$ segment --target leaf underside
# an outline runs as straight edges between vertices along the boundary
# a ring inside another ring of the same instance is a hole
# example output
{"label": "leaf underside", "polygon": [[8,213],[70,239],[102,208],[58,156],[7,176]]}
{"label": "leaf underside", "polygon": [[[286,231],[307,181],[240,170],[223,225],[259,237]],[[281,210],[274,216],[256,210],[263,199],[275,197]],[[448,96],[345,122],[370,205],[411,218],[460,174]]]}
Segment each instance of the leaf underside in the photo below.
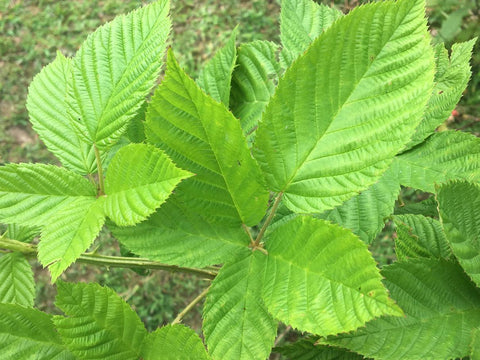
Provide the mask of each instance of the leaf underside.
{"label": "leaf underside", "polygon": [[0,256],[0,303],[12,303],[28,307],[34,307],[35,290],[34,275],[30,265],[23,255],[19,253],[11,253]]}

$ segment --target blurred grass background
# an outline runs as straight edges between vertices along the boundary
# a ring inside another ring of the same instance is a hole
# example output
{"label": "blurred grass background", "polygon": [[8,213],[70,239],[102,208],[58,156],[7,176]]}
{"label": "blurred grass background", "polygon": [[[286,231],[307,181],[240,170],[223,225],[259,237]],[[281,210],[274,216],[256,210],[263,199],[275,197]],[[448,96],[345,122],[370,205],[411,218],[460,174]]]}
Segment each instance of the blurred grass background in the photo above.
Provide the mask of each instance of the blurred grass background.
{"label": "blurred grass background", "polygon": [[[127,12],[147,2],[136,0],[83,0],[67,1],[45,0],[0,0],[0,162],[56,162],[31,129],[25,107],[27,88],[33,77],[44,66],[54,59],[57,50],[68,56],[72,56],[89,33],[116,15]],[[172,0],[172,12],[173,25],[172,42],[178,59],[191,75],[195,76],[200,66],[207,61],[226,40],[235,26],[240,25],[238,43],[261,39],[279,42],[279,24],[280,0]],[[207,285],[204,281],[186,275],[161,272],[140,275],[128,270],[91,268],[76,264],[64,275],[64,279],[74,281],[97,281],[112,287],[133,305],[150,330],[170,321]],[[453,42],[464,41],[480,35],[480,11],[479,0],[427,0],[429,21],[432,33],[438,41],[444,41],[449,48]],[[447,121],[446,126],[480,134],[480,48],[477,42],[473,59],[473,77],[457,109],[457,113]],[[49,284],[49,275],[36,264],[37,290],[37,307],[52,313],[55,290]],[[390,263],[394,257],[391,242],[392,228],[381,235],[374,250],[380,263]],[[334,6],[346,12],[363,1],[359,0],[319,0],[319,2]],[[100,239],[102,252],[118,253],[117,245],[105,232]],[[185,319],[186,323],[199,330],[201,322],[200,311],[193,311]],[[409,202],[422,200],[424,195],[406,190],[404,198]]]}

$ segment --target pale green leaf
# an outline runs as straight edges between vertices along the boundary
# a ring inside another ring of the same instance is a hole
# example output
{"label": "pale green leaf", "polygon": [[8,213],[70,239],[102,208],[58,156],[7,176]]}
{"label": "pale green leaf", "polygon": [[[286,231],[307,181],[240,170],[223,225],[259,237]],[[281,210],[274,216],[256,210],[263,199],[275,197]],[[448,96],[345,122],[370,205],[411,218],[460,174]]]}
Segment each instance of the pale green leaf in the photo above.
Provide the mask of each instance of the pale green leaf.
{"label": "pale green leaf", "polygon": [[310,339],[302,339],[292,344],[290,344],[274,349],[275,352],[280,353],[287,359],[292,360],[361,360],[365,358],[358,354],[353,353],[347,350],[324,346],[325,345],[316,345],[314,339]]}
{"label": "pale green leaf", "polygon": [[258,166],[251,156],[238,121],[224,106],[206,95],[179,66],[171,52],[169,52],[165,78],[154,94],[147,113],[146,129],[148,141],[163,149],[177,165],[196,174],[196,176],[183,182],[178,188],[179,197],[193,209],[205,216],[236,224],[242,222],[248,225],[256,225],[264,217],[269,195],[262,182],[262,175]]}
{"label": "pale green leaf", "polygon": [[111,289],[102,287],[98,284],[72,283],[59,282],[57,286],[58,294],[56,300],[56,304],[67,316],[55,316],[53,321],[65,345],[70,351],[81,359],[121,360],[139,360],[143,342],[147,334],[143,324],[135,312]]}
{"label": "pale green leaf", "polygon": [[87,143],[94,144],[100,149],[104,150],[114,145],[125,131],[129,122],[140,109],[150,91],[155,84],[162,64],[162,60],[171,24],[168,16],[169,2],[165,0],[152,3],[126,15],[117,17],[91,34],[80,48],[73,60],[73,74],[67,95],[67,112],[71,121]]}
{"label": "pale green leaf", "polygon": [[467,85],[471,75],[471,69],[469,64],[476,38],[466,42],[452,45],[452,52],[449,60],[443,44],[436,45],[436,56],[437,72],[435,78],[435,84],[423,118],[415,133],[407,147],[412,147],[422,142],[440,125],[446,120],[454,109]]}
{"label": "pale green leaf", "polygon": [[2,360],[73,360],[76,358],[64,348],[60,338],[55,330],[50,316],[33,308],[26,308],[18,305],[10,304],[0,304],[0,354]]}
{"label": "pale green leaf", "polygon": [[278,47],[275,43],[267,41],[257,41],[249,43],[243,44],[239,47],[236,66],[233,73],[231,94],[230,99],[230,106],[234,115],[239,119],[244,133],[250,146],[254,142],[256,128],[264,110],[274,92],[280,70],[279,65],[276,59],[276,54]]}
{"label": "pale green leaf", "polygon": [[96,199],[92,198],[79,199],[52,216],[42,230],[41,238],[38,247],[38,258],[44,267],[48,267],[51,273],[52,278],[52,282],[55,282],[59,275],[73,263],[82,253],[86,251],[96,238],[104,223],[105,219],[103,208],[103,198]]}
{"label": "pale green leaf", "polygon": [[23,242],[30,242],[36,237],[40,234],[40,228],[38,227],[24,226],[16,224],[9,224],[7,227],[6,236],[10,239],[12,239]]}
{"label": "pale green leaf", "polygon": [[395,158],[392,166],[397,175],[398,181],[403,185],[429,192],[434,192],[434,184],[456,179],[463,179],[469,181],[480,181],[480,139],[471,134],[454,131],[443,131],[432,135],[425,143],[406,152],[396,157]]}
{"label": "pale green leaf", "polygon": [[144,360],[207,360],[211,359],[207,353],[201,339],[192,329],[180,324],[168,325],[160,328],[148,335],[142,354]]}
{"label": "pale green leaf", "polygon": [[469,360],[479,360],[480,358],[480,329],[478,328],[477,328],[472,331],[472,340],[470,346]]}
{"label": "pale green leaf", "polygon": [[332,221],[345,228],[349,229],[363,241],[370,245],[383,228],[385,224],[385,219],[393,213],[395,202],[400,191],[400,187],[394,173],[388,169],[380,179],[380,180],[358,195],[353,197],[341,205],[318,216],[320,218]]}
{"label": "pale green leaf", "polygon": [[457,264],[442,260],[430,259],[417,259],[403,263],[399,262],[385,268],[382,272],[386,278],[385,282],[392,296],[407,315],[403,318],[393,317],[384,317],[367,323],[366,327],[349,334],[343,334],[326,339],[325,343],[347,348],[372,358],[390,360],[447,359],[461,358],[468,355],[472,329],[477,327],[480,321],[480,292]]}
{"label": "pale green leaf", "polygon": [[133,227],[110,227],[115,237],[130,250],[137,255],[168,264],[191,267],[202,267],[222,263],[228,260],[238,252],[242,251],[246,252],[250,240],[244,230],[239,227],[231,227],[225,224],[211,224],[199,215],[189,210],[188,206],[179,202],[177,196],[173,195],[158,211],[145,221]]}
{"label": "pale green leaf", "polygon": [[0,256],[0,303],[12,303],[29,307],[33,307],[34,303],[35,293],[34,275],[30,265],[23,255],[15,252]]}
{"label": "pale green leaf", "polygon": [[275,318],[300,330],[322,335],[334,334],[352,330],[364,325],[368,321],[381,315],[402,315],[401,311],[391,300],[381,282],[381,277],[374,260],[368,250],[366,245],[349,231],[326,221],[305,216],[299,216],[275,228],[266,238],[266,248],[268,252],[267,266],[264,271],[264,278],[263,298],[269,311]]}
{"label": "pale green leaf", "polygon": [[230,262],[224,265],[210,287],[203,310],[203,330],[210,355],[217,359],[233,360],[246,359],[266,359],[269,355],[275,339],[277,328],[277,323],[268,312],[261,298],[262,288],[262,274],[265,263],[265,256],[258,252],[243,254]]}
{"label": "pale green leaf", "polygon": [[446,234],[454,254],[458,260],[460,264],[477,285],[480,285],[480,185],[461,181],[451,183],[441,186],[437,191],[437,200],[439,204],[440,217]]}
{"label": "pale green leaf", "polygon": [[396,255],[399,260],[405,260],[413,258],[440,258],[449,259],[453,256],[441,224],[438,220],[420,215],[407,214],[405,215],[397,215],[392,218],[396,226],[395,251]]}
{"label": "pale green leaf", "polygon": [[300,56],[286,72],[266,109],[256,135],[254,155],[265,172],[270,191],[283,192],[286,205],[295,212],[322,212],[339,205],[376,182],[388,167],[396,153],[408,142],[420,120],[433,85],[434,61],[424,16],[424,1],[399,0],[372,3],[357,8],[338,20],[310,46],[304,55]]}
{"label": "pale green leaf", "polygon": [[71,76],[72,71],[71,60],[64,57],[61,53],[57,53],[57,57],[51,64],[47,66],[35,77],[30,85],[26,104],[29,114],[29,119],[34,129],[50,151],[58,157],[64,166],[81,174],[93,173],[96,169],[95,155],[92,147],[85,143],[72,126],[67,116],[66,103],[67,84]]}
{"label": "pale green leaf", "polygon": [[50,218],[63,207],[68,206],[79,199],[94,198],[96,194],[96,189],[88,180],[77,174],[56,166],[40,164],[10,164],[0,167],[0,220],[4,223],[15,223],[33,226],[42,226],[49,222]]}
{"label": "pale green leaf", "polygon": [[176,167],[174,163],[159,149],[151,145],[141,144],[131,144],[121,148],[116,154],[109,165],[105,181],[105,214],[118,225],[123,226],[133,225],[144,220],[156,210],[170,195],[176,186],[181,180],[192,176],[192,174]]}
{"label": "pale green leaf", "polygon": [[203,67],[198,76],[197,82],[198,86],[214,99],[228,107],[229,103],[232,74],[235,65],[237,53],[235,44],[237,32],[236,28],[232,33],[226,45],[218,51],[210,61]]}
{"label": "pale green leaf", "polygon": [[309,45],[337,19],[343,15],[339,10],[322,4],[318,4],[312,0],[283,0],[281,4],[280,25],[280,36],[283,47],[282,56],[282,61],[285,67],[290,66],[293,61],[307,49]]}

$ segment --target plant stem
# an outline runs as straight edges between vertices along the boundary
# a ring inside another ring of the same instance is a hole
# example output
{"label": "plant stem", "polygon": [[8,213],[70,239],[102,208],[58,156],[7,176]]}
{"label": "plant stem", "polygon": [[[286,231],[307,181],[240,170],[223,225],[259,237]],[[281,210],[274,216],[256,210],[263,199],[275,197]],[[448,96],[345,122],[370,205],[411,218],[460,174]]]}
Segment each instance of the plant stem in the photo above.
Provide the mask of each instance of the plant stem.
{"label": "plant stem", "polygon": [[242,224],[242,227],[249,237],[251,246],[254,246],[255,242],[249,229],[245,224]]}
{"label": "plant stem", "polygon": [[[91,264],[97,266],[114,267],[136,269],[163,270],[173,272],[179,272],[193,274],[208,279],[214,279],[218,272],[214,270],[182,267],[172,265],[164,264],[154,261],[142,258],[138,258],[111,256],[89,253],[83,253],[80,257],[76,259],[77,263]],[[6,238],[0,238],[0,249],[5,249],[22,253],[28,257],[37,257],[37,248],[35,245]]]}
{"label": "plant stem", "polygon": [[173,325],[181,323],[181,322],[183,318],[190,310],[194,308],[196,304],[204,298],[207,294],[209,290],[209,288],[207,288],[201,293],[185,307],[185,309],[181,311],[173,321],[171,324]]}
{"label": "plant stem", "polygon": [[258,247],[263,237],[266,230],[270,224],[281,201],[284,192],[280,192],[275,199],[275,200],[270,212],[257,237],[254,244],[255,247]]}
{"label": "plant stem", "polygon": [[96,159],[98,176],[99,188],[99,194],[100,196],[105,194],[104,184],[103,173],[102,165],[101,160],[100,153],[98,149],[94,143],[93,145]]}

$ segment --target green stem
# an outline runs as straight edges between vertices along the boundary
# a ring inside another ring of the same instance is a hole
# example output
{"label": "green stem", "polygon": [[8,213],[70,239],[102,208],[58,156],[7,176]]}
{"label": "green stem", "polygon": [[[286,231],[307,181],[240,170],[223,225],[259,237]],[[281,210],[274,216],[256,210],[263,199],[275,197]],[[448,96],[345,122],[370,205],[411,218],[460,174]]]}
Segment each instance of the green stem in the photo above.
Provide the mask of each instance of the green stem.
{"label": "green stem", "polygon": [[99,189],[99,195],[101,196],[105,194],[104,183],[103,172],[101,160],[100,153],[98,149],[94,143],[93,145],[96,159],[98,175]]}
{"label": "green stem", "polygon": [[249,229],[245,224],[242,224],[242,227],[249,237],[251,246],[254,246],[255,242]]}
{"label": "green stem", "polygon": [[270,212],[257,237],[254,244],[254,248],[259,246],[262,239],[266,230],[270,224],[272,220],[281,201],[284,192],[280,192],[275,199],[275,200]]}
{"label": "green stem", "polygon": [[196,304],[202,300],[207,294],[209,290],[209,288],[207,288],[201,293],[185,307],[185,309],[181,311],[173,321],[171,324],[173,325],[181,323],[181,322],[183,318],[190,310],[194,308]]}
{"label": "green stem", "polygon": [[[138,258],[110,256],[88,253],[83,253],[80,257],[76,259],[77,263],[91,264],[96,266],[113,267],[136,269],[163,270],[173,272],[178,272],[192,274],[208,279],[214,279],[218,272],[210,269],[204,269],[181,267],[173,265],[164,264],[154,261],[142,258]],[[37,257],[37,248],[34,244],[25,243],[6,238],[0,238],[0,249],[15,251],[22,253],[28,257]]]}

